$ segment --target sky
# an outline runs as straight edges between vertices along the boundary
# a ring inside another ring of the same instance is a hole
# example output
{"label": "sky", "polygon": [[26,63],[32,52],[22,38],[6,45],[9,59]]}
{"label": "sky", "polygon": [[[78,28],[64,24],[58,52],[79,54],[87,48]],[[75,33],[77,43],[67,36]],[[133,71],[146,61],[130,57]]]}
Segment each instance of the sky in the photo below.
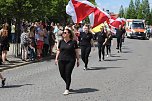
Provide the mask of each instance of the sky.
{"label": "sky", "polygon": [[[123,5],[124,8],[128,7],[130,2],[130,0],[95,0],[98,6],[102,9],[103,8],[107,10],[107,9],[111,11],[109,12],[119,13],[120,6]],[[152,9],[152,0],[149,0],[150,6]]]}

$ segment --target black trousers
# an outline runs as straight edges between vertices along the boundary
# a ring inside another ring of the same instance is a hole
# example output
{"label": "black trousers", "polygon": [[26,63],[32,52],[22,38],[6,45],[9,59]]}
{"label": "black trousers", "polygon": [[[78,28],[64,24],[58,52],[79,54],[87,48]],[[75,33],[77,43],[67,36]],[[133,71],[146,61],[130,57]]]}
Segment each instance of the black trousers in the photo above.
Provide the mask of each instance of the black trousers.
{"label": "black trousers", "polygon": [[117,50],[118,48],[121,52],[122,42],[122,38],[117,38]]}
{"label": "black trousers", "polygon": [[69,61],[59,60],[58,62],[60,74],[64,81],[65,81],[66,85],[66,89],[69,90],[71,82],[71,77],[73,69],[75,65],[75,60],[71,61]]}
{"label": "black trousers", "polygon": [[43,51],[42,55],[45,56],[49,55],[48,54],[49,49],[49,45],[48,44],[44,44],[43,48],[42,52]]}
{"label": "black trousers", "polygon": [[98,55],[100,60],[101,58],[101,52],[104,60],[105,52],[105,45],[101,44],[103,43],[98,43]]}
{"label": "black trousers", "polygon": [[106,45],[106,50],[108,56],[110,52],[111,54],[111,45]]}
{"label": "black trousers", "polygon": [[91,50],[91,46],[81,46],[81,56],[82,60],[85,64],[86,69],[88,65],[88,60]]}

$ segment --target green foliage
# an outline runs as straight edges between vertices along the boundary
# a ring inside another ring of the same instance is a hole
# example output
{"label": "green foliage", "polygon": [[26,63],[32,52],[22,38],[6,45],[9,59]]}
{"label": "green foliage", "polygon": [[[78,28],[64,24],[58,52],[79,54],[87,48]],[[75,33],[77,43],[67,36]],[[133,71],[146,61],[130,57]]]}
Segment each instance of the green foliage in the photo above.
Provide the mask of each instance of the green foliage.
{"label": "green foliage", "polygon": [[121,5],[119,12],[119,17],[123,18],[124,16],[125,18],[123,6]]}
{"label": "green foliage", "polygon": [[125,18],[130,19],[137,19],[135,18],[140,19],[145,19],[147,24],[152,24],[152,19],[151,21],[152,17],[152,11],[150,11],[150,7],[149,2],[148,0],[142,0],[140,3],[140,0],[135,0],[135,4],[133,1],[134,0],[130,0],[130,2],[129,7],[125,9],[124,14]]}
{"label": "green foliage", "polygon": [[2,18],[12,18],[10,19],[14,18],[19,19],[17,18],[24,19],[25,19],[33,21],[37,20],[41,19],[40,20],[48,18],[49,19],[53,18],[53,17],[57,19],[55,20],[62,20],[66,18],[65,15],[65,6],[67,5],[68,1],[69,0],[0,0],[0,14]]}
{"label": "green foliage", "polygon": [[140,4],[137,16],[137,19],[143,19],[144,18],[143,9],[143,4]]}

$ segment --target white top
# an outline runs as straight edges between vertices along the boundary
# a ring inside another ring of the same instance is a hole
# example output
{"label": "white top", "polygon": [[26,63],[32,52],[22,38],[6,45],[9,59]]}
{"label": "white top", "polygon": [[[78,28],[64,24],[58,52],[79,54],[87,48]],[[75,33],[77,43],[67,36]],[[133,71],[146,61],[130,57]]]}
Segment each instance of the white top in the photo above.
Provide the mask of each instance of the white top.
{"label": "white top", "polygon": [[11,25],[11,33],[15,33],[15,25]]}

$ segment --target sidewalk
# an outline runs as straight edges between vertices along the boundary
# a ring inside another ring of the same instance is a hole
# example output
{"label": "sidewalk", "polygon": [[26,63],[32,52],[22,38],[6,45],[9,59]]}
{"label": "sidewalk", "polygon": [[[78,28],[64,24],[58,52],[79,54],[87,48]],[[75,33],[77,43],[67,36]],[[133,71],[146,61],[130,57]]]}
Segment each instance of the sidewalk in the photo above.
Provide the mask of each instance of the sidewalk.
{"label": "sidewalk", "polygon": [[[7,59],[9,60],[8,63],[4,64],[5,65],[0,65],[0,72],[2,70],[3,71],[4,70],[11,69],[25,65],[37,62],[39,61],[31,61],[25,62],[27,61],[22,61],[21,58],[17,57],[15,57],[15,55],[13,53],[13,46],[15,45],[11,44],[10,43],[10,47],[9,50],[7,54]],[[44,57],[42,61],[48,59],[52,57],[46,56],[48,57]],[[53,49],[53,52],[55,52],[55,49]]]}

